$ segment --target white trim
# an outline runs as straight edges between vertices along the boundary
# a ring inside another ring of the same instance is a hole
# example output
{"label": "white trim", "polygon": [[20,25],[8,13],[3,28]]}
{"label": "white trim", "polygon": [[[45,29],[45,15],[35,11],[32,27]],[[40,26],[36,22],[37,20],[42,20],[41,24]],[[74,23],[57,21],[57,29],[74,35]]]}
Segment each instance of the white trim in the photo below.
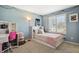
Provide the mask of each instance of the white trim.
{"label": "white trim", "polygon": [[79,43],[67,41],[65,41],[63,42],[70,43],[75,45],[79,45]]}

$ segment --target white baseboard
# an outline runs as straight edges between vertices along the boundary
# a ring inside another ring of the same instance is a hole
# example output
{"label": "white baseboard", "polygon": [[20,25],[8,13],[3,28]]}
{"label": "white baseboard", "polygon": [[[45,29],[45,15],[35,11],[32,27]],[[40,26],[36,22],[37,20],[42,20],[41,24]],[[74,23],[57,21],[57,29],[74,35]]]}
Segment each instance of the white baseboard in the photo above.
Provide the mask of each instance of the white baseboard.
{"label": "white baseboard", "polygon": [[70,43],[75,45],[79,45],[79,43],[67,41],[65,41],[63,42]]}

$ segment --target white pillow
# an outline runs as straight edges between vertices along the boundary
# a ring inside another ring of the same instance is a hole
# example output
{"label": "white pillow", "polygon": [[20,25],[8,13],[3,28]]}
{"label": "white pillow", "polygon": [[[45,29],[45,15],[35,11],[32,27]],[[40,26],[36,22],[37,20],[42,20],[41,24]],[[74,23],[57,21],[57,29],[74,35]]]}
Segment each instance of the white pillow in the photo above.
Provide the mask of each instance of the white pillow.
{"label": "white pillow", "polygon": [[38,29],[38,34],[44,34],[44,30],[42,29]]}

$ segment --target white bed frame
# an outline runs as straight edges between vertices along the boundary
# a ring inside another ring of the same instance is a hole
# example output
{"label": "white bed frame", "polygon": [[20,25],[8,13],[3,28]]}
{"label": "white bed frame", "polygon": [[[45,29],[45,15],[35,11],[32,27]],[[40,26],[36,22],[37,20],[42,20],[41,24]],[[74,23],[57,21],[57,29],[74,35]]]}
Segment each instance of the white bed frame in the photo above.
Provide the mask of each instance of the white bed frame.
{"label": "white bed frame", "polygon": [[[58,37],[59,40],[55,43],[57,43],[56,46],[53,46],[47,43],[40,40],[41,39],[43,38],[38,38],[37,36],[37,32],[38,28],[33,27],[32,30],[32,40],[33,40],[44,45],[45,45],[54,49],[55,49],[65,40],[63,38],[65,37],[63,36],[59,38]],[[34,33],[33,30],[37,31]]]}

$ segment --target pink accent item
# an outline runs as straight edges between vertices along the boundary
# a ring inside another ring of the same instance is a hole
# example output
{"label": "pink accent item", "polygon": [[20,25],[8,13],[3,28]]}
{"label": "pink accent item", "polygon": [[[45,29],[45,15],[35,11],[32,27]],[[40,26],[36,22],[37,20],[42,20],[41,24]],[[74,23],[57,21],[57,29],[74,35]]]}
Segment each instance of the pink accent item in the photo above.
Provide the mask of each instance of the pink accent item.
{"label": "pink accent item", "polygon": [[11,41],[16,39],[16,32],[10,32],[9,37],[9,41]]}
{"label": "pink accent item", "polygon": [[[62,40],[63,35],[59,34],[53,34],[49,33],[46,33],[42,34],[37,34],[35,38],[38,38],[36,39],[41,38],[39,40],[48,44],[54,47],[56,47],[61,43],[63,42],[63,38]],[[61,39],[60,40],[60,38],[61,38]]]}
{"label": "pink accent item", "polygon": [[51,38],[52,37],[47,37],[47,43],[54,46],[56,45],[56,43],[55,39]]}

